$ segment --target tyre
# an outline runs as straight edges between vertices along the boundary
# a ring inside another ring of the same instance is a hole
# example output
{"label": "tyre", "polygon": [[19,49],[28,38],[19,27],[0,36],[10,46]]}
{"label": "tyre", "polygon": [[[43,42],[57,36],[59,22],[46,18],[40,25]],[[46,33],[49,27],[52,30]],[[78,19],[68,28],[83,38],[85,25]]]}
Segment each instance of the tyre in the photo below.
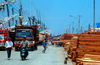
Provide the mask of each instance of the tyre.
{"label": "tyre", "polygon": [[24,57],[20,58],[23,60],[24,60]]}
{"label": "tyre", "polygon": [[15,51],[18,51],[18,47],[15,47]]}
{"label": "tyre", "polygon": [[32,45],[31,47],[31,51],[34,51],[34,47]]}

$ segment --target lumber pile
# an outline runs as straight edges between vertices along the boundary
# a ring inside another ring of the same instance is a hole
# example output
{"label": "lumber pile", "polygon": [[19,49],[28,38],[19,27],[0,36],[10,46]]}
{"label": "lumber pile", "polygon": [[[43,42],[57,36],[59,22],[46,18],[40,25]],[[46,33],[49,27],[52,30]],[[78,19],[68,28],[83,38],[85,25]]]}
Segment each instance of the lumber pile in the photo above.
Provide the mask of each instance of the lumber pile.
{"label": "lumber pile", "polygon": [[74,34],[76,35],[70,34],[65,34],[61,37],[64,44],[64,48],[68,53],[68,57],[72,58],[72,60],[76,62],[76,65],[100,65],[100,34],[99,36],[100,32],[96,32],[95,34],[90,34],[92,33],[88,34],[84,33],[86,34]]}
{"label": "lumber pile", "polygon": [[71,42],[69,49],[70,49],[68,53],[68,54],[70,57],[71,59],[72,57],[72,61],[75,61],[76,59],[76,52],[78,39],[78,36],[72,36],[74,37],[70,40],[74,40],[75,41]]}
{"label": "lumber pile", "polygon": [[84,34],[80,35],[80,37],[78,39],[76,53],[76,65],[100,65],[100,35],[92,34]]}
{"label": "lumber pile", "polygon": [[76,34],[66,34],[62,35],[61,39],[66,40],[65,44],[64,42],[64,49],[67,51],[69,59],[70,58],[72,58],[73,62],[76,58],[76,52],[77,44],[77,40],[78,38]]}

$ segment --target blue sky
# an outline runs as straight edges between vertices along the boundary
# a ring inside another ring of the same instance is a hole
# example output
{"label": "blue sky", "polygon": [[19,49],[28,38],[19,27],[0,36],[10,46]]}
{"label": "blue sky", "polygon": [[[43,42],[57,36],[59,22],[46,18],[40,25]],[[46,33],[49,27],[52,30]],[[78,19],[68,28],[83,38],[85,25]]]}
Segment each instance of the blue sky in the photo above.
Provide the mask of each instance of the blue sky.
{"label": "blue sky", "polygon": [[[76,30],[78,27],[78,20],[79,16],[78,18],[79,14],[81,16],[80,21],[81,21],[81,25],[83,28],[83,30],[87,30],[88,28],[89,23],[90,23],[92,28],[93,23],[93,0],[22,0],[23,8],[25,15],[27,12],[27,16],[33,16],[33,15],[37,17],[38,19],[39,17],[37,16],[41,16],[42,23],[43,21],[52,32],[54,34],[60,34],[58,33],[62,34],[65,33],[65,29],[67,29],[69,32],[69,25],[73,26],[72,25],[72,22],[74,22],[74,26],[73,24],[75,30],[74,31],[74,32],[78,32]],[[100,0],[96,0],[96,22],[100,22],[100,8],[99,6]],[[19,7],[19,0],[18,0],[17,4],[16,2],[17,7]],[[75,17],[71,17],[68,15],[71,15]]]}

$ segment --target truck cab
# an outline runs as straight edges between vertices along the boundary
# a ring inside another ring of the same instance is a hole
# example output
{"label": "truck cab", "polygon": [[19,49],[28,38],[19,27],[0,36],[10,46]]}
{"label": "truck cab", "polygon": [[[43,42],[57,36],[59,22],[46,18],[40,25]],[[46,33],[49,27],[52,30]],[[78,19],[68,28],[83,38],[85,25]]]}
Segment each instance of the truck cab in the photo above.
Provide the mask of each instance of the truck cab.
{"label": "truck cab", "polygon": [[5,50],[5,43],[8,39],[9,35],[9,31],[7,30],[0,30],[0,50]]}
{"label": "truck cab", "polygon": [[38,36],[38,32],[37,28],[36,28],[33,26],[28,26],[22,25],[24,26],[16,26],[15,29],[15,43],[14,41],[15,50],[18,51],[20,50],[21,41],[23,40],[23,37],[27,38],[25,39],[29,41],[30,50],[33,50],[34,48],[34,42],[37,42],[35,41],[39,38],[37,38]]}

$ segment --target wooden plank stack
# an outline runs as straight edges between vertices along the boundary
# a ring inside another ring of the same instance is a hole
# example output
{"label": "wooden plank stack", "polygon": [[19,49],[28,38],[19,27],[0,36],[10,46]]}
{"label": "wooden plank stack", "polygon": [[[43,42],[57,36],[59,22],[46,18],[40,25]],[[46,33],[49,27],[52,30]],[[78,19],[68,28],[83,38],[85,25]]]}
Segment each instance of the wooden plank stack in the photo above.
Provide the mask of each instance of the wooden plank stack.
{"label": "wooden plank stack", "polygon": [[[76,52],[76,65],[97,65],[99,64],[100,65],[100,35],[90,34],[84,34],[80,35],[80,36],[78,40]],[[92,64],[92,63],[93,63],[94,64]]]}
{"label": "wooden plank stack", "polygon": [[97,34],[86,34],[72,35],[72,38],[68,39],[67,36],[65,39],[63,38],[65,40],[67,40],[67,39],[71,41],[64,43],[65,44],[64,47],[68,53],[68,55],[71,59],[72,57],[72,60],[76,62],[76,65],[100,65],[100,37],[99,33]]}
{"label": "wooden plank stack", "polygon": [[62,39],[67,41],[64,43],[64,49],[67,51],[69,59],[70,58],[72,58],[73,61],[77,60],[76,59],[76,52],[77,44],[77,40],[78,38],[76,34],[65,34],[63,35],[62,35],[61,39]]}

